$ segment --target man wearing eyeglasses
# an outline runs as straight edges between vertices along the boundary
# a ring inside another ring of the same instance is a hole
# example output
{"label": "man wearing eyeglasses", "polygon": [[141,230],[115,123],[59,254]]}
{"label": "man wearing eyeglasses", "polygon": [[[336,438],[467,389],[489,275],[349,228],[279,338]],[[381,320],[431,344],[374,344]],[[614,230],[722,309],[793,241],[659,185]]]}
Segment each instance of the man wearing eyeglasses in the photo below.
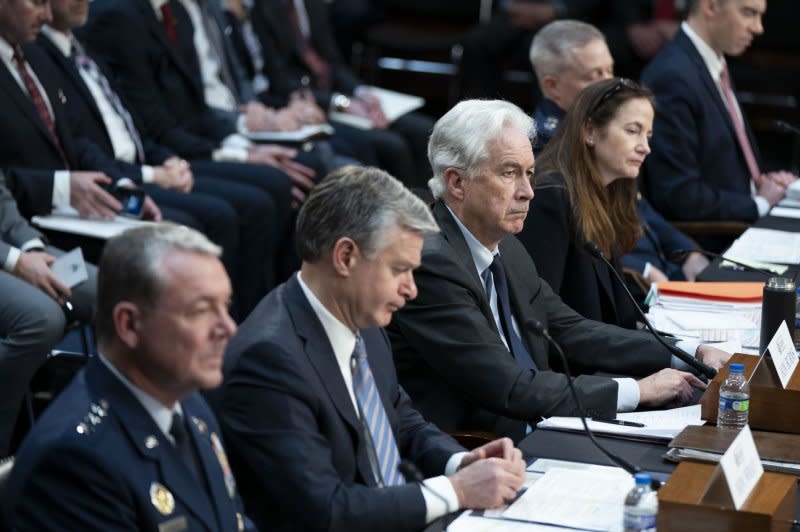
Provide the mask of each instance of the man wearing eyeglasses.
{"label": "man wearing eyeglasses", "polygon": [[[749,47],[753,39],[763,33],[762,19],[767,7],[766,0],[693,0],[688,2],[688,16],[677,35],[642,73],[642,80],[654,93],[657,101],[651,155],[644,164],[652,203],[668,218],[679,220],[738,220],[751,222],[766,214],[770,208],[784,197],[786,188],[797,177],[787,172],[764,172],[754,137],[735,95],[725,56],[739,56]],[[708,247],[722,247],[726,242],[708,242]]]}

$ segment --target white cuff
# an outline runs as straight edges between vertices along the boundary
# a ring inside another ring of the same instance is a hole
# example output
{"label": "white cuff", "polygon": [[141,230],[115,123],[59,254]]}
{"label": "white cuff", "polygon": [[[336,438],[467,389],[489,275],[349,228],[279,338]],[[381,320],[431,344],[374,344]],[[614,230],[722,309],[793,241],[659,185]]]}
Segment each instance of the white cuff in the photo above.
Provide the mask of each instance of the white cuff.
{"label": "white cuff", "polygon": [[457,511],[459,508],[458,497],[452,484],[446,476],[443,475],[424,480],[421,487],[420,486],[426,507],[426,524],[430,523],[435,520],[449,513]]}
{"label": "white cuff", "polygon": [[253,143],[248,139],[244,136],[238,133],[233,133],[224,138],[220,144],[222,148],[227,148],[231,147],[236,148],[242,148],[246,149],[251,147]]}
{"label": "white cuff", "polygon": [[141,165],[141,175],[143,183],[150,183],[154,182],[155,178],[154,173],[155,171],[153,167],[149,165]]}
{"label": "white cuff", "polygon": [[236,124],[236,129],[240,135],[245,135],[249,132],[246,124],[247,118],[245,114],[239,113],[237,117]]}
{"label": "white cuff", "polygon": [[636,380],[631,378],[614,378],[618,385],[617,412],[626,412],[635,410],[638,406],[640,398],[640,393],[638,384]]}
{"label": "white cuff", "polygon": [[248,158],[248,151],[246,148],[230,147],[222,147],[212,151],[212,160],[219,162],[247,162]]}
{"label": "white cuff", "polygon": [[645,266],[643,270],[642,274],[645,279],[647,279],[653,266],[650,262],[646,262]]}
{"label": "white cuff", "polygon": [[766,215],[769,211],[771,207],[767,199],[762,196],[754,196],[753,199],[756,204],[759,216],[762,217]]}
{"label": "white cuff", "polygon": [[11,247],[9,250],[6,258],[3,265],[3,269],[9,273],[13,271],[21,255],[22,251],[15,247]]}
{"label": "white cuff", "polygon": [[466,452],[459,452],[452,455],[446,464],[444,474],[449,476],[457,472],[460,467],[464,457],[470,453]]}
{"label": "white cuff", "polygon": [[70,172],[64,170],[54,171],[54,176],[52,200],[52,204],[53,208],[67,207],[70,206]]}

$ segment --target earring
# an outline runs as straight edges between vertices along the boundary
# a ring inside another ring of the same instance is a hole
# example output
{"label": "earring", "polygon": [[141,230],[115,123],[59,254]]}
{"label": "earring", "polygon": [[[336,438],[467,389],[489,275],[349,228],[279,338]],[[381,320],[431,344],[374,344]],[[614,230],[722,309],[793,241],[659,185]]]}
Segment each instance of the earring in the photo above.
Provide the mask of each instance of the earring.
{"label": "earring", "polygon": [[586,142],[589,147],[593,147],[594,145],[594,141],[591,139],[587,139]]}

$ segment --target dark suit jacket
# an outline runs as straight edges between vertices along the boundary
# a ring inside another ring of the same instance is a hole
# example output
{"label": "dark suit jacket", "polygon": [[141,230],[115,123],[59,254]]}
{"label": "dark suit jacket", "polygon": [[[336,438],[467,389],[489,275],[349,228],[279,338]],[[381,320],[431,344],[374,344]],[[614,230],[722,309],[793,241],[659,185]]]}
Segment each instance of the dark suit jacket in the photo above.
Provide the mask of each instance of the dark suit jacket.
{"label": "dark suit jacket", "polygon": [[[535,194],[523,229],[517,236],[530,254],[542,279],[546,281],[568,306],[586,318],[633,329],[639,316],[621,285],[612,277],[613,273],[604,262],[591,256],[584,248],[585,239],[576,228],[568,195],[562,175],[552,175],[537,179]],[[621,271],[620,259],[616,257],[613,261],[617,270]]]}
{"label": "dark suit jacket", "polygon": [[637,241],[634,249],[623,257],[623,266],[642,272],[648,262],[662,270],[671,280],[685,280],[680,264],[670,261],[669,257],[672,252],[680,250],[694,250],[699,249],[697,244],[690,238],[677,229],[660,215],[641,194],[637,194],[637,211],[643,230],[643,234]]}
{"label": "dark suit jacket", "polygon": [[[643,71],[642,82],[654,92],[657,101],[654,124],[654,135],[651,144],[652,152],[645,162],[646,192],[655,207],[670,220],[735,220],[752,221],[758,218],[757,207],[751,196],[750,187],[751,177],[726,106],[700,55],[686,34],[680,30],[676,36]],[[745,125],[752,146],[758,156],[755,140],[745,120]]]}
{"label": "dark suit jacket", "polygon": [[[305,63],[296,44],[285,0],[257,0],[251,15],[253,27],[264,48],[265,69],[271,84],[270,91],[285,96],[302,86],[301,79],[305,76],[312,77],[310,69]],[[318,54],[330,64],[333,90],[350,95],[361,82],[353,73],[339,52],[330,23],[326,5],[320,0],[304,0],[309,20],[311,45]],[[331,92],[314,90],[316,98],[323,109],[329,109]]]}
{"label": "dark suit jacket", "polygon": [[[376,488],[355,408],[344,384],[335,356],[322,326],[302,290],[295,276],[265,297],[240,328],[226,351],[226,379],[219,393],[220,418],[233,451],[233,462],[249,514],[260,528],[275,530],[414,530],[424,527],[425,507],[419,487],[412,484],[383,489]],[[413,461],[426,475],[442,474],[448,459],[462,448],[419,415],[397,382],[386,333],[379,329],[362,330],[373,375],[402,458]]]}
{"label": "dark suit jacket", "polygon": [[584,374],[598,370],[644,376],[670,364],[670,354],[647,333],[627,330],[585,319],[569,308],[539,276],[528,254],[516,238],[510,237],[501,242],[499,248],[505,267],[513,311],[539,372],[520,369],[501,340],[481,281],[466,242],[456,222],[442,202],[434,205],[434,215],[441,229],[440,234],[426,238],[421,266],[414,272],[419,296],[395,315],[388,329],[401,382],[423,415],[444,430],[466,429],[486,430],[518,440],[524,436],[526,423],[537,423],[543,415],[577,415],[564,375],[551,370],[550,351],[545,339],[535,334],[527,322],[533,319],[540,321],[563,347],[570,362],[578,394],[589,415],[595,417],[615,416],[618,386],[612,379]]}
{"label": "dark suit jacket", "polygon": [[[3,140],[0,144],[0,165],[7,170],[7,184],[17,200],[21,211],[26,217],[50,212],[52,208],[52,192],[54,171],[67,169],[45,125],[40,119],[32,102],[5,66],[0,64],[0,136]],[[70,168],[79,169],[79,158],[72,140],[72,133],[65,108],[66,98],[57,78],[48,66],[49,62],[40,49],[33,45],[24,45],[23,50],[27,61],[35,72],[45,91],[53,110],[56,132]]]}
{"label": "dark suit jacket", "polygon": [[[238,524],[246,522],[232,476],[225,474],[226,465],[217,422],[203,399],[196,393],[181,402],[190,438],[198,453],[210,496],[183,463],[178,453],[134,396],[98,359],[92,359],[48,409],[27,437],[17,457],[4,500],[14,530],[155,530],[171,521],[176,525],[183,517],[186,526],[169,530],[226,531],[242,530]],[[159,486],[170,492],[175,504],[162,504],[160,512],[156,503],[156,494]]]}
{"label": "dark suit jacket", "polygon": [[96,0],[91,3],[88,23],[76,34],[92,49],[101,56],[117,76],[118,86],[144,124],[145,132],[155,141],[166,146],[185,158],[207,159],[223,138],[236,131],[232,120],[217,115],[205,103],[201,76],[192,37],[193,31],[190,20],[184,9],[174,2],[173,10],[178,23],[179,49],[172,45],[165,30],[148,0]]}
{"label": "dark suit jacket", "polygon": [[[78,124],[75,129],[76,143],[81,149],[82,162],[85,167],[102,171],[116,179],[127,177],[140,184],[142,183],[141,172],[141,165],[146,163],[158,165],[171,155],[171,151],[154,143],[147,137],[141,135],[143,131],[141,123],[134,121],[142,139],[146,159],[133,164],[114,158],[113,146],[100,111],[91,93],[74,62],[65,56],[45,34],[41,34],[36,42],[45,52],[51,63],[51,70],[55,71],[59,77],[61,86],[67,99],[67,110],[73,123]],[[113,80],[113,74],[102,67],[100,59],[93,57],[110,84]],[[89,56],[95,56],[88,51]],[[131,108],[126,106],[130,113]]]}

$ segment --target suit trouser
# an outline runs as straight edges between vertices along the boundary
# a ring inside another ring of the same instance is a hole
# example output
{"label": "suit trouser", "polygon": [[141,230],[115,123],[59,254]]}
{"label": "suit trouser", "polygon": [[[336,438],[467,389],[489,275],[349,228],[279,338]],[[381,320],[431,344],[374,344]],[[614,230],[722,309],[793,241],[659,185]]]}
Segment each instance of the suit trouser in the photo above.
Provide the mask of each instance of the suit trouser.
{"label": "suit trouser", "polygon": [[[59,303],[42,291],[23,280],[5,271],[0,270],[0,391],[0,455],[6,455],[18,413],[30,381],[36,371],[44,362],[50,350],[61,340],[65,331],[66,317]],[[92,319],[96,294],[96,267],[87,263],[88,280],[73,288],[70,300],[74,307],[74,316],[82,321],[88,322]],[[48,245],[47,252],[55,256],[63,254],[61,250]]]}

